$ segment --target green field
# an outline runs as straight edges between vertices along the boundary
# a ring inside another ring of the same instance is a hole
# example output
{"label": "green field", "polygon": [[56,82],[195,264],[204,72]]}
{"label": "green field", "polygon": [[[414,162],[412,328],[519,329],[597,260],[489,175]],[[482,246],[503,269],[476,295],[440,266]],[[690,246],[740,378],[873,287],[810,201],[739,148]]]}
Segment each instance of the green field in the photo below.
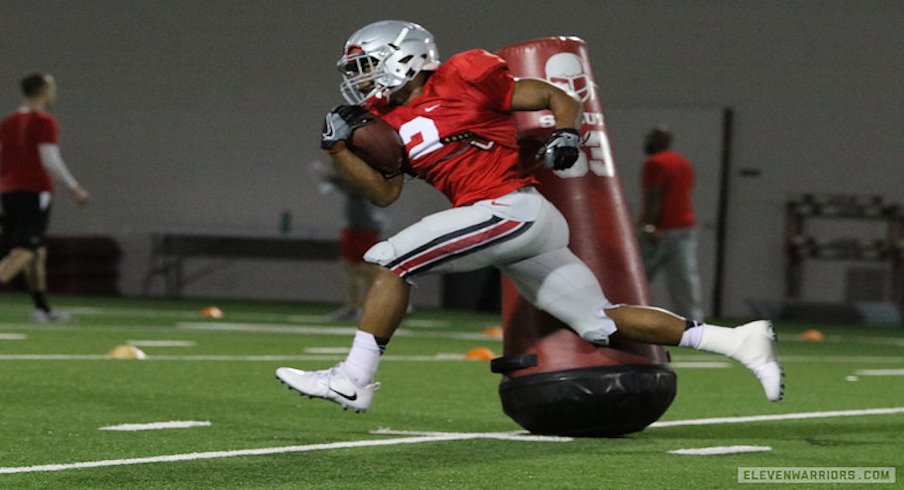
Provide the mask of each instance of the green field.
{"label": "green field", "polygon": [[[282,365],[319,370],[342,360],[351,340],[352,324],[328,324],[322,320],[329,306],[230,302],[218,302],[226,316],[218,321],[197,315],[204,302],[62,297],[56,302],[75,316],[66,326],[25,324],[30,307],[19,294],[0,295],[0,488],[50,487],[55,488],[626,488],[725,488],[738,486],[738,467],[891,467],[904,468],[904,328],[818,327],[827,334],[824,342],[802,342],[798,334],[814,325],[776,324],[787,380],[785,402],[768,403],[755,379],[738,365],[719,367],[697,361],[720,361],[720,357],[676,348],[671,350],[679,380],[678,396],[661,421],[820,412],[812,417],[650,427],[643,432],[613,439],[531,440],[511,434],[521,429],[502,412],[497,391],[500,376],[490,372],[487,361],[463,361],[457,356],[477,346],[501,352],[501,340],[480,336],[485,327],[500,324],[494,315],[419,310],[402,325],[406,335],[395,337],[377,376],[383,384],[369,413],[343,412],[336,404],[294,396],[274,379],[273,371]],[[100,427],[168,421],[209,421],[206,426],[141,431],[110,431]],[[770,451],[715,455],[671,455],[673,450],[741,445],[771,447]],[[115,360],[104,357],[111,348],[133,341],[148,355],[146,360]],[[848,416],[828,416],[824,412],[898,408],[896,413],[847,412]],[[760,484],[754,488],[799,486]]]}

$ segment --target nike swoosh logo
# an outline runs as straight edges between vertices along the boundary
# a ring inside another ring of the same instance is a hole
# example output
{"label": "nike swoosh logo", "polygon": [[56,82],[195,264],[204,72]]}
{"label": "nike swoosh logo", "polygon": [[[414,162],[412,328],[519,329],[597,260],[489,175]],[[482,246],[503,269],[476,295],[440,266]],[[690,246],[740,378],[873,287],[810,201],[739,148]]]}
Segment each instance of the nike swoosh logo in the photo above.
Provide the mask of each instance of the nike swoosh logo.
{"label": "nike swoosh logo", "polygon": [[425,107],[424,112],[431,112],[441,106],[441,104],[435,104],[435,105],[427,107]]}
{"label": "nike swoosh logo", "polygon": [[332,122],[330,119],[326,119],[325,124],[326,128],[324,132],[323,133],[323,137],[326,138],[332,138],[334,134],[334,130]]}
{"label": "nike swoosh logo", "polygon": [[350,401],[354,401],[357,400],[357,393],[353,393],[352,395],[348,395],[344,393],[331,388],[330,387],[330,391]]}
{"label": "nike swoosh logo", "polygon": [[496,200],[492,200],[491,203],[491,205],[502,206],[510,206],[510,204],[503,203],[501,202],[497,202]]}

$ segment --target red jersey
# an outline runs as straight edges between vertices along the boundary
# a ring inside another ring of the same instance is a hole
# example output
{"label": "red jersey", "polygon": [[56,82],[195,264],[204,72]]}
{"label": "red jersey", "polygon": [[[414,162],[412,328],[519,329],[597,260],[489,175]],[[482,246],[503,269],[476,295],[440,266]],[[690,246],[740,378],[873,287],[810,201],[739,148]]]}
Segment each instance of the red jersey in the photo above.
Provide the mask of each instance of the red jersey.
{"label": "red jersey", "polygon": [[408,171],[427,181],[440,191],[457,207],[481,200],[496,198],[519,188],[539,183],[534,178],[523,173],[519,163],[516,126],[510,107],[515,82],[504,60],[484,50],[471,50],[453,56],[439,67],[426,82],[421,95],[411,100],[408,105],[376,107],[373,111],[398,131],[406,145],[410,164]]}
{"label": "red jersey", "polygon": [[0,124],[0,192],[20,190],[35,192],[53,191],[53,182],[41,161],[38,146],[44,143],[58,144],[59,136],[59,126],[55,117],[43,111],[20,110],[7,116]]}
{"label": "red jersey", "polygon": [[661,217],[656,226],[663,229],[676,228],[686,228],[694,226],[696,222],[695,214],[692,205],[692,192],[694,181],[694,173],[692,165],[687,159],[677,152],[672,150],[666,150],[651,155],[644,164],[642,174],[642,185],[645,193],[652,187],[658,187],[663,189]]}

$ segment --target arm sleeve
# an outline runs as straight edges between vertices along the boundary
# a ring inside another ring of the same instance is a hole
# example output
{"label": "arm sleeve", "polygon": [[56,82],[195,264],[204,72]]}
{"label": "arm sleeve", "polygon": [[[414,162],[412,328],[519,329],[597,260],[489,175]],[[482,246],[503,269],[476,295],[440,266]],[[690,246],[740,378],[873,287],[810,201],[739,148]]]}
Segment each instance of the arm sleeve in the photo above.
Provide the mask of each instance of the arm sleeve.
{"label": "arm sleeve", "polygon": [[64,182],[69,189],[74,189],[80,185],[71,173],[61,157],[58,144],[48,143],[41,143],[38,147],[42,163],[46,170],[56,178]]}

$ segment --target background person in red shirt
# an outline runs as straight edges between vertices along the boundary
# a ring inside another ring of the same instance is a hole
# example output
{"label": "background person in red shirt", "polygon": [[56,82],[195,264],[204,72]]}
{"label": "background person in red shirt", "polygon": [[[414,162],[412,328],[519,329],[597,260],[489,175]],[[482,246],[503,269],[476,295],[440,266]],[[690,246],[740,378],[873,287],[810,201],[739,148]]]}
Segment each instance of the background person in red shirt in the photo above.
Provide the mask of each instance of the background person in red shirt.
{"label": "background person in red shirt", "polygon": [[64,321],[69,317],[64,313],[51,309],[46,298],[46,270],[47,250],[44,244],[49,218],[54,184],[51,174],[68,187],[74,200],[80,205],[86,205],[91,196],[74,178],[59,155],[59,125],[55,117],[44,111],[52,106],[57,94],[55,79],[49,74],[37,73],[20,80],[21,88],[24,98],[23,106],[0,121],[0,194],[3,210],[2,226],[5,243],[10,250],[0,262],[0,284],[7,284],[23,271],[35,305],[31,318],[36,322]]}
{"label": "background person in red shirt", "polygon": [[696,219],[692,203],[692,194],[694,182],[694,170],[690,161],[671,148],[672,134],[666,126],[658,126],[650,131],[646,138],[645,151],[649,156],[643,165],[642,176],[643,210],[641,214],[639,236],[643,259],[648,279],[652,281],[660,269],[665,271],[669,291],[675,312],[687,318],[702,322],[704,314],[701,304],[701,285],[698,268]]}

